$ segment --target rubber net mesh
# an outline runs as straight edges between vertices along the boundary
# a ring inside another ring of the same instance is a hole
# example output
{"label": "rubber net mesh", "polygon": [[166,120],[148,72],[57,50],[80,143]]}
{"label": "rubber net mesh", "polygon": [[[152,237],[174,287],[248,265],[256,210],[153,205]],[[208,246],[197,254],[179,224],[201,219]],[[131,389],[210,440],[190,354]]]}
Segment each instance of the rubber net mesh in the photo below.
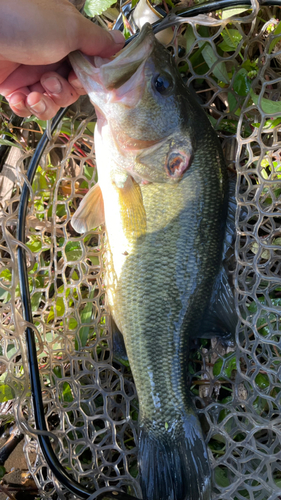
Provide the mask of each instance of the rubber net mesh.
{"label": "rubber net mesh", "polygon": [[[236,290],[236,302],[239,319],[235,347],[226,349],[215,339],[203,342],[198,350],[191,352],[190,369],[191,386],[205,435],[213,471],[213,500],[276,500],[281,496],[281,439],[280,402],[281,348],[281,292],[280,269],[281,248],[280,217],[281,168],[280,157],[281,108],[279,103],[281,85],[278,43],[274,45],[277,8],[239,12],[234,20],[221,20],[218,15],[204,16],[179,29],[178,45],[187,47],[186,53],[178,51],[177,59],[180,69],[188,63],[188,79],[221,138],[229,171],[237,171],[237,200],[235,262],[230,254],[229,263]],[[104,228],[79,236],[71,227],[70,220],[80,200],[97,179],[93,141],[94,115],[84,111],[85,102],[64,119],[45,150],[32,187],[27,220],[27,255],[31,296],[46,421],[57,457],[70,474],[78,481],[99,493],[109,486],[123,487],[128,493],[141,497],[137,474],[137,433],[138,401],[129,367],[114,361],[104,278],[106,266]],[[15,230],[18,204],[29,157],[33,154],[31,150],[20,157],[14,170],[14,180],[9,194],[2,203],[1,220],[1,371],[2,391],[14,400],[16,420],[25,434],[25,453],[29,469],[43,496],[50,498],[72,498],[56,480],[46,465],[37,442],[30,392],[25,341],[17,269]]]}

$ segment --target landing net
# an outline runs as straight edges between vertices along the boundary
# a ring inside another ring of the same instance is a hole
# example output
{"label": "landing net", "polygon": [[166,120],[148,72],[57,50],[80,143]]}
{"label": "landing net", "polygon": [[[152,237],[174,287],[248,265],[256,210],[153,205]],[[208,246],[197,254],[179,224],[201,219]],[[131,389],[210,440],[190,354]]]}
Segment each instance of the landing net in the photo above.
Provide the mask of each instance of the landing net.
{"label": "landing net", "polygon": [[[218,13],[194,19],[178,28],[176,42],[173,46],[179,68],[188,84],[192,86],[221,139],[229,171],[237,174],[237,199],[235,260],[231,254],[228,262],[236,290],[236,303],[239,319],[236,335],[236,347],[226,349],[217,339],[202,342],[199,350],[191,352],[190,381],[208,447],[213,473],[213,500],[278,500],[281,489],[281,428],[280,424],[281,332],[281,235],[280,224],[281,178],[280,145],[281,123],[281,37],[278,30],[279,8],[256,8],[251,12],[243,8],[223,14]],[[46,421],[55,452],[61,463],[75,479],[99,494],[108,486],[121,487],[130,494],[141,497],[137,474],[137,433],[138,401],[130,369],[113,359],[111,334],[104,279],[106,265],[104,228],[78,236],[70,225],[71,216],[90,187],[97,182],[93,136],[95,117],[87,100],[83,100],[64,118],[43,154],[33,185],[27,220],[27,252],[29,280]],[[27,122],[23,136],[25,141],[17,153],[18,159],[9,168],[9,157],[1,174],[3,182],[10,186],[2,196],[1,219],[0,307],[1,385],[2,400],[13,400],[15,417],[25,436],[25,453],[29,469],[41,492],[42,498],[72,498],[71,494],[62,488],[47,467],[37,442],[30,391],[24,330],[26,325],[22,318],[16,255],[17,242],[15,237],[18,205],[28,163],[38,135]]]}

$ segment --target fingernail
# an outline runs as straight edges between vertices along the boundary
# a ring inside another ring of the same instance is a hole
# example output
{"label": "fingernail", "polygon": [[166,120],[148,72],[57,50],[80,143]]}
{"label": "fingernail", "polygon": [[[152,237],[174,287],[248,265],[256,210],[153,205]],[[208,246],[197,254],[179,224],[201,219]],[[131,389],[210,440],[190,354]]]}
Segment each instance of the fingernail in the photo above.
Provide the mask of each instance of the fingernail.
{"label": "fingernail", "polygon": [[20,111],[26,110],[26,107],[24,102],[22,101],[17,102],[19,103],[10,103],[12,107],[18,109],[16,110]]}
{"label": "fingernail", "polygon": [[51,93],[60,93],[62,90],[62,85],[58,78],[54,77],[50,77],[46,79],[41,81],[41,82],[45,89]]}
{"label": "fingernail", "polygon": [[39,114],[43,113],[46,109],[46,105],[44,101],[42,100],[37,103],[29,106],[34,112]]}
{"label": "fingernail", "polygon": [[121,45],[123,46],[125,42],[125,39],[122,33],[118,30],[113,30],[108,32],[110,33],[110,34],[113,39],[113,40],[116,44]]}
{"label": "fingernail", "polygon": [[77,89],[83,89],[83,86],[80,81],[76,78],[76,79],[71,80],[71,82],[70,82],[73,87]]}

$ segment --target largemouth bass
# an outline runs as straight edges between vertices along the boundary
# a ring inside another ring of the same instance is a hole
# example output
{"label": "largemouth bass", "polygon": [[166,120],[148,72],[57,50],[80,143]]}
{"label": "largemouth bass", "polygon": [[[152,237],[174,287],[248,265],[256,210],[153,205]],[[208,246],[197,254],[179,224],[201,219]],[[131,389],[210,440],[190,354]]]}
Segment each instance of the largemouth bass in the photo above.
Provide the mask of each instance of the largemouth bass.
{"label": "largemouth bass", "polygon": [[230,333],[221,318],[220,281],[223,244],[227,214],[228,178],[219,141],[204,112],[184,84],[171,55],[154,37],[151,26],[146,24],[138,37],[109,62],[96,57],[91,61],[78,52],[70,54],[71,64],[95,106],[98,118],[95,133],[95,142],[99,181],[83,200],[72,220],[73,227],[79,232],[85,232],[105,222],[109,249],[109,260],[107,272],[107,290],[110,310],[118,329],[122,332],[139,399],[139,461],[140,479],[144,500],[209,500],[211,494],[210,467],[201,427],[187,386],[189,342],[191,337]]}

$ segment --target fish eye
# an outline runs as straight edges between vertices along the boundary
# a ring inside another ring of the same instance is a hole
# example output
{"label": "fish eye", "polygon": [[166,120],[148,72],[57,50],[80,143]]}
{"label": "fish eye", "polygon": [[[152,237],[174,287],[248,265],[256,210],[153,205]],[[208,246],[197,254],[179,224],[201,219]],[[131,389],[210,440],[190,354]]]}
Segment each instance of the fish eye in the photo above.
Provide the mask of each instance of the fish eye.
{"label": "fish eye", "polygon": [[159,94],[163,94],[165,93],[169,90],[172,85],[172,83],[170,79],[166,76],[162,75],[158,75],[155,79],[154,82],[154,86],[157,92],[161,93]]}

